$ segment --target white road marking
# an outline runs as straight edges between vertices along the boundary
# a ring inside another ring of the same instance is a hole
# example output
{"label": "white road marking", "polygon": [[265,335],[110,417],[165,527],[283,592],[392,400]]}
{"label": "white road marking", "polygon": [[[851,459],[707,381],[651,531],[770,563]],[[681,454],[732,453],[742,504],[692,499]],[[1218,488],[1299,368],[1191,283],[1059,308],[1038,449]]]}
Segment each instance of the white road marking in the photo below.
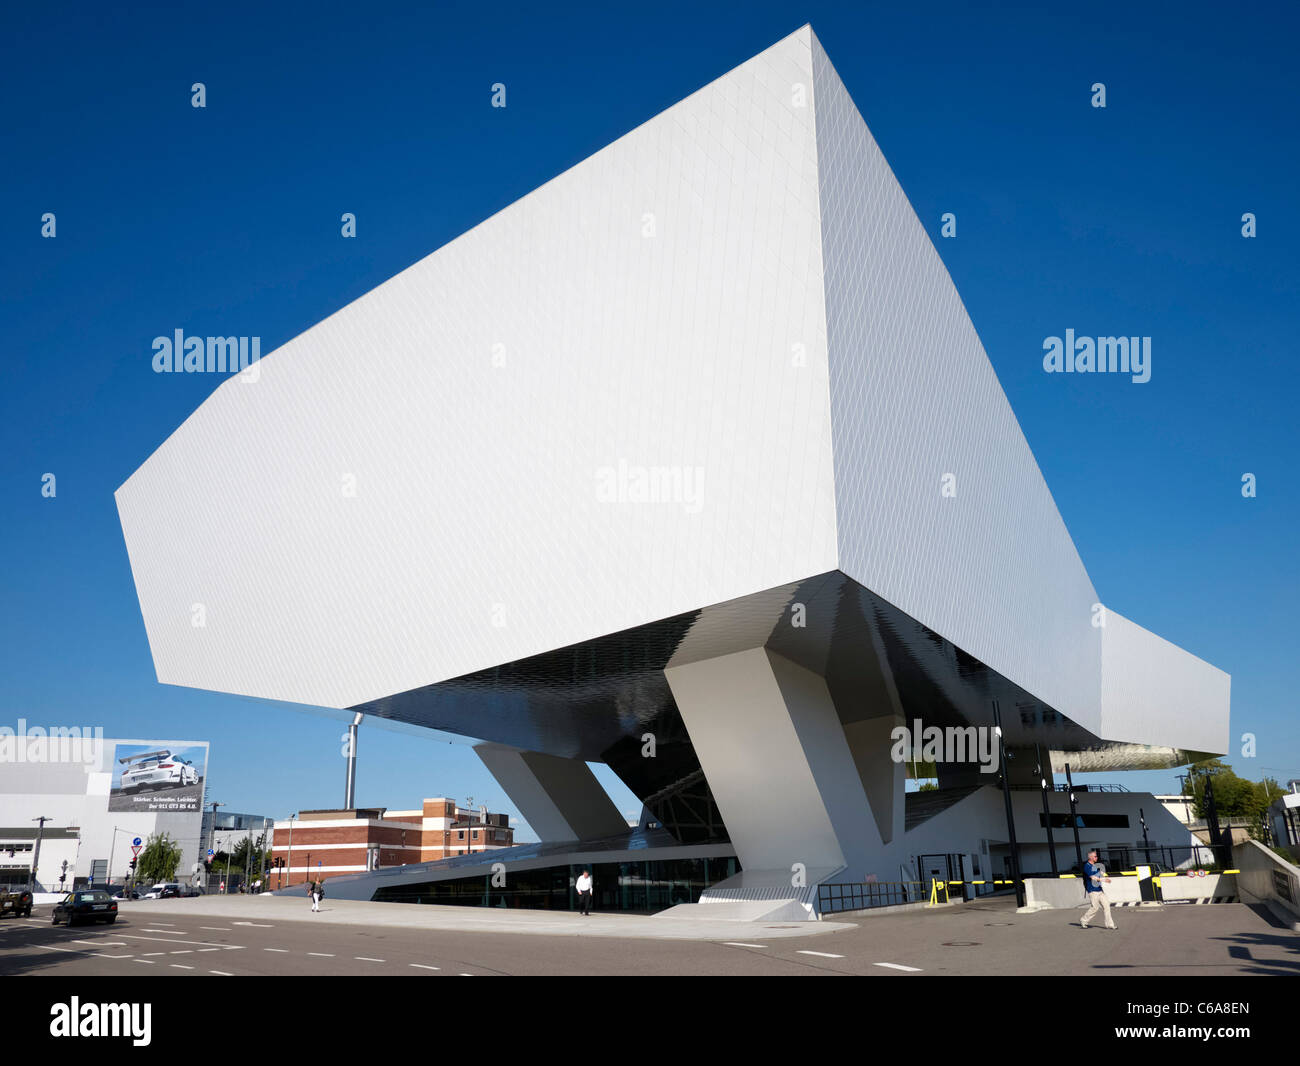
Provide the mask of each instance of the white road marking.
{"label": "white road marking", "polygon": [[872,963],[877,966],[908,972],[922,972],[920,968],[885,962]]}
{"label": "white road marking", "polygon": [[129,954],[115,955],[95,952],[90,954],[99,957],[114,959],[132,958],[133,956]]}
{"label": "white road marking", "polygon": [[224,976],[232,976],[232,974],[221,971],[212,970],[208,972],[213,975]]}
{"label": "white road marking", "polygon": [[196,950],[200,953],[216,951],[222,950],[218,948],[201,948]]}
{"label": "white road marking", "polygon": [[282,953],[288,953],[288,949],[272,948],[268,947],[263,949],[264,951]]}
{"label": "white road marking", "polygon": [[175,944],[176,943],[189,944],[193,947],[212,947],[220,948],[229,946],[203,941],[192,941],[170,937],[150,937],[127,934],[118,934],[129,940],[143,940]]}
{"label": "white road marking", "polygon": [[764,948],[768,945],[762,944],[758,944],[739,942],[723,942],[727,946],[736,946],[746,948]]}
{"label": "white road marking", "polygon": [[178,954],[193,953],[192,949],[184,949],[170,952],[170,954]]}
{"label": "white road marking", "polygon": [[382,963],[386,960],[376,958],[364,957],[354,957],[354,961],[366,961]]}
{"label": "white road marking", "polygon": [[34,947],[46,950],[53,950],[68,953],[82,953],[75,949],[70,949],[46,945],[31,945]]}
{"label": "white road marking", "polygon": [[841,955],[807,950],[800,950],[796,953],[812,956],[836,959],[845,958]]}
{"label": "white road marking", "polygon": [[174,923],[164,923],[155,921],[154,925],[155,924],[161,926],[174,928]]}
{"label": "white road marking", "polygon": [[473,974],[469,973],[461,973],[460,976],[473,976]]}
{"label": "white road marking", "polygon": [[194,969],[193,966],[178,964],[169,964],[173,968],[178,968],[188,970]]}
{"label": "white road marking", "polygon": [[144,957],[157,956],[167,954],[164,952],[151,952],[147,953],[143,953]]}
{"label": "white road marking", "polygon": [[263,928],[273,928],[274,926],[270,924],[259,923],[243,921],[244,922],[233,922],[232,925],[252,927]]}
{"label": "white road marking", "polygon": [[325,953],[308,952],[307,954],[310,956],[321,957],[335,957],[335,954]]}
{"label": "white road marking", "polygon": [[437,971],[441,968],[434,966],[422,964],[409,964],[411,967]]}
{"label": "white road marking", "polygon": [[154,964],[152,960],[141,958],[133,960],[145,964],[150,964],[150,965]]}
{"label": "white road marking", "polygon": [[231,931],[230,927],[202,927],[202,925],[199,929],[209,931]]}

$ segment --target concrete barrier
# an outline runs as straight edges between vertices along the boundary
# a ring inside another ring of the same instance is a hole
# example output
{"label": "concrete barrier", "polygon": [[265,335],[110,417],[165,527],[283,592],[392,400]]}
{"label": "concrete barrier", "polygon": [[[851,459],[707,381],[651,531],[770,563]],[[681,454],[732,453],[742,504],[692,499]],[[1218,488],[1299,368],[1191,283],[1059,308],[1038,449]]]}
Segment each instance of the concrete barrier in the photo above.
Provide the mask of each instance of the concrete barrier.
{"label": "concrete barrier", "polygon": [[[1208,874],[1204,877],[1190,877],[1181,875],[1161,877],[1161,897],[1168,902],[1208,900],[1226,897],[1238,897],[1237,877],[1229,874]],[[1039,909],[1052,908],[1057,909],[1080,908],[1086,905],[1082,878],[1031,878],[1026,880],[1026,904]],[[1140,879],[1135,876],[1112,876],[1110,881],[1103,885],[1111,904],[1141,903]]]}
{"label": "concrete barrier", "polygon": [[1300,870],[1254,840],[1233,846],[1234,861],[1239,870],[1236,880],[1239,898],[1243,903],[1265,903],[1278,919],[1288,924],[1293,930],[1300,931]]}
{"label": "concrete barrier", "polygon": [[1238,896],[1236,876],[1231,874],[1208,874],[1204,877],[1180,875],[1176,877],[1163,876],[1160,882],[1162,899],[1166,902],[1172,902],[1189,900],[1194,901],[1231,898],[1235,900]]}

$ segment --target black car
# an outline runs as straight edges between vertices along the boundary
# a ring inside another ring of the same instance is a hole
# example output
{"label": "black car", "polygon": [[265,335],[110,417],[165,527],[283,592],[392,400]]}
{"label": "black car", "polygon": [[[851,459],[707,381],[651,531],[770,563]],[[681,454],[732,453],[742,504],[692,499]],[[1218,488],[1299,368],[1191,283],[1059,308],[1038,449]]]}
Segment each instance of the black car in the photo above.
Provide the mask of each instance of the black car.
{"label": "black car", "polygon": [[0,891],[0,916],[12,915],[19,917],[31,917],[33,902],[33,894],[28,890]]}
{"label": "black car", "polygon": [[70,926],[80,921],[104,921],[110,924],[116,922],[118,907],[117,903],[104,890],[79,890],[70,893],[61,901],[55,905],[51,919],[52,924],[57,925],[63,919]]}

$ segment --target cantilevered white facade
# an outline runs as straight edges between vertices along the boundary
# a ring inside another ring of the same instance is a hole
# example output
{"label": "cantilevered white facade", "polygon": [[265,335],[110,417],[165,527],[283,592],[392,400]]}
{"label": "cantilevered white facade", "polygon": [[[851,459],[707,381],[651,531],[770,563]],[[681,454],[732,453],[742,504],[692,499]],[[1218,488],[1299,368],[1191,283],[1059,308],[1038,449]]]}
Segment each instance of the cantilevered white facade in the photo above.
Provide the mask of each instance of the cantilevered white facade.
{"label": "cantilevered white facade", "polygon": [[[694,764],[735,809],[745,763],[744,707],[706,721],[680,703],[687,688],[719,699],[731,674],[761,685],[773,721],[797,689],[825,729],[800,787],[838,782],[825,822],[828,839],[861,834],[859,803],[874,814],[883,847],[901,813],[881,814],[902,778],[865,755],[864,729],[924,712],[982,724],[990,698],[1005,699],[1010,741],[1072,754],[1075,766],[1171,765],[1191,753],[1226,750],[1228,675],[1104,609],[962,303],[934,247],[812,30],[807,26],[590,157],[262,359],[256,380],[228,379],[127,481],[116,495],[158,678],[162,682],[389,715],[563,758],[608,759],[642,796],[685,782],[642,772],[618,745],[679,708],[690,737],[721,753],[734,733],[738,759]],[[697,665],[764,648],[781,659],[754,673],[739,659],[706,678]],[[802,728],[782,740],[761,729],[772,766]]]}

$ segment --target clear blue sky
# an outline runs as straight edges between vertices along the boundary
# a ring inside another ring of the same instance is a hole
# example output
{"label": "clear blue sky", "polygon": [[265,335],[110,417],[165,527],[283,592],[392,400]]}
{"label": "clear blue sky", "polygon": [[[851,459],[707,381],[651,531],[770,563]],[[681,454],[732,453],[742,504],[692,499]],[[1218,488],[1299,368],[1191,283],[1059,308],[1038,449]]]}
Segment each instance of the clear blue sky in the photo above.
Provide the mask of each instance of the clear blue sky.
{"label": "clear blue sky", "polygon": [[[1091,4],[1060,14],[1035,5],[755,3],[662,3],[650,7],[447,4],[127,6],[9,5],[0,16],[0,341],[3,357],[0,723],[101,725],[109,736],[210,739],[210,800],[275,816],[342,802],[341,723],[318,714],[156,684],[112,493],[217,384],[210,375],[154,375],[150,340],[172,332],[260,335],[266,353],[553,176],[810,21],[946,261],[1103,601],[1233,675],[1233,736],[1257,734],[1257,757],[1228,756],[1243,775],[1300,776],[1296,729],[1297,629],[1297,282],[1297,16],[1260,6]],[[357,801],[399,808],[442,793],[512,809],[468,747],[365,726]],[[1152,381],[1043,374],[1042,339],[1073,327],[1080,335],[1139,334],[1153,337]],[[1173,773],[1122,776],[1132,788],[1174,789]],[[940,213],[957,213],[958,238],[939,239]],[[343,211],[358,215],[358,238],[338,236]],[[490,85],[507,84],[508,108],[489,108]],[[207,109],[189,106],[193,82],[206,83]],[[1256,213],[1259,236],[1243,240],[1240,216]],[[1242,473],[1258,476],[1258,498],[1242,499]],[[41,498],[43,473],[57,474],[58,498]],[[1108,87],[1104,111],[1088,104],[1095,81]],[[45,211],[57,214],[57,237],[39,236]]]}

